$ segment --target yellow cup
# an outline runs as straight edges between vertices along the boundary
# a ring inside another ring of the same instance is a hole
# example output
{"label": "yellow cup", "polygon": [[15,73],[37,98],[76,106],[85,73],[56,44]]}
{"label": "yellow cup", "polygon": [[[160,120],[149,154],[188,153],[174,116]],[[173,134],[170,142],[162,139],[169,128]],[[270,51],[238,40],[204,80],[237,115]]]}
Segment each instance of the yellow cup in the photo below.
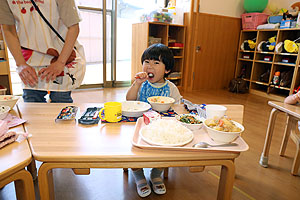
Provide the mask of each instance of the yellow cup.
{"label": "yellow cup", "polygon": [[[119,102],[106,102],[108,103],[104,103],[104,108],[101,109],[99,113],[99,117],[103,120],[107,121],[108,122],[117,122],[121,120],[122,118],[122,104]],[[102,116],[103,110],[104,112],[104,119]]]}

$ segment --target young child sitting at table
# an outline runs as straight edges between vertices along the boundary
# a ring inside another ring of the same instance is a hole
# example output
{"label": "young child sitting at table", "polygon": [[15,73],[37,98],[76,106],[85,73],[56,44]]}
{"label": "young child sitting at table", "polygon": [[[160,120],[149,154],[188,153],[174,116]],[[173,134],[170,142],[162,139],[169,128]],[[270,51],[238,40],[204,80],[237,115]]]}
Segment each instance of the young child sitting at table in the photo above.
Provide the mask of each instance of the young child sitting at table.
{"label": "young child sitting at table", "polygon": [[[145,50],[141,58],[142,66],[142,72],[138,72],[135,76],[135,80],[134,82],[128,91],[126,97],[127,100],[135,100],[140,101],[147,102],[147,98],[153,96],[166,96],[171,97],[175,99],[175,103],[179,103],[181,96],[179,91],[175,84],[165,79],[165,76],[169,74],[172,70],[174,65],[174,59],[172,51],[166,46],[162,44],[153,44]],[[150,195],[151,189],[148,184],[144,175],[143,169],[132,169],[133,173],[136,183],[139,196],[144,197]],[[150,176],[150,182],[152,186],[153,190],[156,194],[166,194],[166,188],[161,177],[163,170],[158,168],[152,168]]]}

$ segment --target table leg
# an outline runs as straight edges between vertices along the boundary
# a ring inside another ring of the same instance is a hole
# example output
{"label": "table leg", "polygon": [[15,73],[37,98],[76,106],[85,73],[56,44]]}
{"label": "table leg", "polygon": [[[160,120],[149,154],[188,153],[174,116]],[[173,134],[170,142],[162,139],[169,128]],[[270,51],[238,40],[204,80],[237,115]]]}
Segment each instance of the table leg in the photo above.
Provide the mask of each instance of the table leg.
{"label": "table leg", "polygon": [[233,187],[235,176],[235,166],[233,161],[231,160],[226,160],[228,161],[224,161],[222,165],[220,179],[219,184],[217,200],[230,200],[231,198]]}
{"label": "table leg", "polygon": [[53,200],[55,199],[54,192],[53,177],[52,166],[46,163],[43,163],[40,167],[38,172],[38,176],[39,186],[40,196],[41,200]]}
{"label": "table leg", "polygon": [[17,177],[16,178],[16,180],[14,181],[16,193],[16,196],[18,200],[35,200],[35,195],[33,181],[32,177],[30,173],[24,169],[18,172],[11,176]]}
{"label": "table leg", "polygon": [[268,159],[269,151],[271,143],[273,133],[275,122],[277,115],[279,112],[280,111],[275,108],[273,108],[270,114],[268,126],[266,134],[265,142],[264,146],[263,151],[260,158],[259,164],[264,167],[268,167]]}
{"label": "table leg", "polygon": [[34,181],[37,179],[37,171],[36,164],[34,159],[32,159],[32,161],[27,167],[27,169],[31,174]]}

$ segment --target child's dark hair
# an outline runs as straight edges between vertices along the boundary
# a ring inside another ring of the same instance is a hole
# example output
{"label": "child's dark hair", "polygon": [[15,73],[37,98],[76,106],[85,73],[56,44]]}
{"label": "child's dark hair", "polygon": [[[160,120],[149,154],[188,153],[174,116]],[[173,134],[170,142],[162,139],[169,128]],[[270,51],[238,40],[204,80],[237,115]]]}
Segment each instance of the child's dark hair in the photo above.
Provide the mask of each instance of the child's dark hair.
{"label": "child's dark hair", "polygon": [[149,60],[154,60],[162,62],[165,66],[165,69],[170,71],[171,72],[174,66],[174,57],[172,52],[166,45],[159,43],[152,45],[145,50],[141,58],[142,65],[144,61],[148,59]]}

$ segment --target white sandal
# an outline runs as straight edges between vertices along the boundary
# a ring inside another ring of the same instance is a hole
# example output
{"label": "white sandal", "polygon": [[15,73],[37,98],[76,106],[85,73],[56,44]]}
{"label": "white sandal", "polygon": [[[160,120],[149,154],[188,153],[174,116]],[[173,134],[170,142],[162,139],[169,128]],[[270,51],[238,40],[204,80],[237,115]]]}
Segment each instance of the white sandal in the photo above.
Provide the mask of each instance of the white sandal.
{"label": "white sandal", "polygon": [[143,182],[147,180],[144,179],[136,183],[137,187],[137,191],[140,197],[146,197],[150,195],[151,193],[151,189],[147,182]]}
{"label": "white sandal", "polygon": [[161,195],[166,193],[166,189],[165,184],[164,184],[162,179],[160,177],[156,177],[158,178],[150,179],[150,183],[154,192],[157,194]]}

